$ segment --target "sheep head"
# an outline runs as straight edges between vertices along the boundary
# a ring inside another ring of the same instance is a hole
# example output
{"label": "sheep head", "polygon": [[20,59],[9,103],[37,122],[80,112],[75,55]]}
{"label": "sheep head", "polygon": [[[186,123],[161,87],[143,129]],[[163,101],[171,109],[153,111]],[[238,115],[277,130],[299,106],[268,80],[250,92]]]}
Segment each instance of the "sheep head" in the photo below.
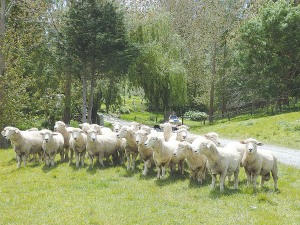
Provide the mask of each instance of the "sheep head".
{"label": "sheep head", "polygon": [[244,144],[246,145],[246,149],[247,153],[251,154],[255,154],[257,151],[257,146],[261,146],[264,144],[260,142],[259,142],[256,140],[252,138],[250,138],[248,139],[239,143]]}

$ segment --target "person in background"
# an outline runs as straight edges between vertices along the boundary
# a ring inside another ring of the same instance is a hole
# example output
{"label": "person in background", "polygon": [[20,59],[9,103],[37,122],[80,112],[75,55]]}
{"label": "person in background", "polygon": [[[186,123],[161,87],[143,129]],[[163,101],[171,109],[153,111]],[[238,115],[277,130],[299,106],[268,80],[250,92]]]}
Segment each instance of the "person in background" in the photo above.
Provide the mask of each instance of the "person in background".
{"label": "person in background", "polygon": [[178,117],[175,113],[174,110],[169,117],[169,123],[177,125],[181,125],[181,124]]}

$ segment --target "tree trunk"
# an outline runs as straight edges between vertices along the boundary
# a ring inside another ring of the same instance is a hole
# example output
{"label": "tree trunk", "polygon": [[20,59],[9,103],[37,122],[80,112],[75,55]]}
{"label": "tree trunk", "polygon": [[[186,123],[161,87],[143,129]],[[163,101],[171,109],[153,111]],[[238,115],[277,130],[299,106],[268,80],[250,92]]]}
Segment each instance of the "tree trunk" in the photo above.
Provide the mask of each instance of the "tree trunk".
{"label": "tree trunk", "polygon": [[64,111],[63,122],[66,124],[70,124],[70,120],[71,104],[71,73],[69,68],[67,68],[66,71],[66,75],[65,92],[65,101],[64,99],[65,107]]}
{"label": "tree trunk", "polygon": [[92,124],[90,123],[92,123],[91,119],[92,115],[93,103],[94,82],[95,72],[92,64],[91,75],[91,85],[90,92],[89,101],[88,116],[88,123]]}
{"label": "tree trunk", "polygon": [[214,82],[216,71],[216,67],[215,69],[216,63],[216,47],[217,43],[215,40],[213,50],[212,71],[212,79],[211,84],[210,97],[210,101],[209,118],[209,122],[212,123],[213,121],[213,111],[214,95]]}
{"label": "tree trunk", "polygon": [[[2,104],[4,103],[3,98],[4,100],[4,90],[5,88],[3,84],[4,84],[4,80],[5,68],[5,61],[4,56],[2,52],[4,45],[5,24],[5,5],[6,1],[5,0],[1,0],[1,9],[0,28],[0,126],[1,128],[6,126],[5,121],[2,121],[3,117],[4,107]],[[0,136],[0,148],[8,149],[8,143],[6,139],[1,135]]]}
{"label": "tree trunk", "polygon": [[84,68],[83,79],[83,102],[82,121],[84,124],[86,121],[86,111],[87,103],[86,94],[87,90],[86,79],[86,68]]}

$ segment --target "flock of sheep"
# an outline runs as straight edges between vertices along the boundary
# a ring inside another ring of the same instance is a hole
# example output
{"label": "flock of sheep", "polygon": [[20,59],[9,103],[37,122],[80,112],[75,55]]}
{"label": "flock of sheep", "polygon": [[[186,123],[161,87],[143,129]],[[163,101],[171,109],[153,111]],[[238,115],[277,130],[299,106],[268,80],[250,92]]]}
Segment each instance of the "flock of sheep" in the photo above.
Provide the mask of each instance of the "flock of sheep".
{"label": "flock of sheep", "polygon": [[263,144],[252,138],[239,142],[232,142],[223,147],[219,147],[218,134],[211,132],[202,136],[189,133],[187,126],[182,125],[174,132],[170,123],[159,124],[164,132],[159,132],[149,127],[133,122],[128,127],[118,122],[113,123],[113,130],[94,124],[91,125],[87,123],[80,124],[80,128],[68,127],[63,121],[57,121],[54,127],[54,132],[45,129],[39,131],[35,128],[26,131],[22,131],[15,127],[5,127],[1,133],[5,138],[10,140],[16,154],[17,166],[19,170],[22,161],[25,168],[26,162],[32,154],[34,163],[38,154],[40,163],[44,160],[47,166],[54,166],[54,161],[56,154],[60,154],[61,160],[69,159],[70,164],[73,160],[73,154],[75,153],[77,167],[84,166],[84,159],[87,155],[91,168],[95,157],[104,166],[104,159],[115,164],[120,157],[120,164],[125,164],[125,155],[127,160],[127,170],[135,170],[135,163],[138,156],[144,163],[143,175],[147,175],[147,171],[154,163],[156,166],[158,179],[164,179],[167,167],[171,175],[177,169],[179,173],[184,174],[184,162],[186,161],[190,174],[190,180],[195,179],[201,184],[206,174],[206,169],[210,172],[212,179],[211,189],[215,189],[215,184],[219,174],[220,191],[224,191],[225,177],[228,177],[229,181],[234,174],[234,188],[238,189],[240,167],[244,167],[245,172],[247,176],[247,186],[252,182],[253,187],[256,188],[257,177],[261,175],[261,181],[260,186],[262,187],[265,181],[269,181],[271,172],[274,182],[274,188],[277,189],[278,170],[277,167],[277,158],[272,152],[256,148]]}

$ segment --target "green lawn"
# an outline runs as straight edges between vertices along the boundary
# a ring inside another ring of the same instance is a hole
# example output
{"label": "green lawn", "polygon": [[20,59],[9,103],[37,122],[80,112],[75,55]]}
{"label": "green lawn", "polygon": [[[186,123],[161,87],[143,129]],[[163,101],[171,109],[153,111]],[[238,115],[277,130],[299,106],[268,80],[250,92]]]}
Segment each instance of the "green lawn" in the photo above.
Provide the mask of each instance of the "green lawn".
{"label": "green lawn", "polygon": [[[279,171],[278,190],[274,191],[273,186],[273,181],[266,182],[263,189],[246,188],[245,170],[241,169],[239,187],[238,191],[233,189],[233,182],[226,183],[225,191],[221,195],[218,184],[215,191],[210,190],[211,177],[208,173],[203,186],[199,186],[195,181],[189,182],[187,169],[184,176],[178,174],[168,175],[165,180],[156,180],[156,169],[152,168],[147,176],[142,175],[143,164],[138,160],[136,170],[127,172],[124,166],[113,167],[107,164],[106,168],[102,168],[98,162],[91,170],[87,165],[89,160],[85,159],[86,167],[77,169],[74,163],[70,165],[66,162],[58,162],[55,167],[50,168],[38,163],[28,163],[28,167],[17,170],[13,149],[8,150],[1,150],[0,165],[0,175],[1,179],[0,190],[0,224],[181,224],[299,224],[300,218],[300,198],[299,193],[300,185],[299,176],[300,168],[279,164]],[[56,156],[56,162],[60,158]]]}

